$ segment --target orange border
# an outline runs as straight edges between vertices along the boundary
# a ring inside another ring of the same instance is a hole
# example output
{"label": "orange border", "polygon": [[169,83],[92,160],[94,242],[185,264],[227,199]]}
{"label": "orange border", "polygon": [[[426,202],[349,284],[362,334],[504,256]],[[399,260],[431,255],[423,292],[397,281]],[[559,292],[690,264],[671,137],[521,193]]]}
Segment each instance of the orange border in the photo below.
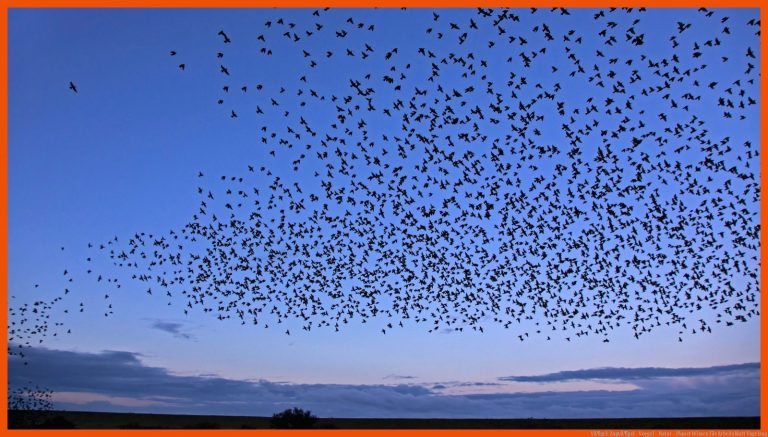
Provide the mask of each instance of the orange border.
{"label": "orange border", "polygon": [[5,146],[0,148],[0,278],[3,282],[0,286],[4,305],[0,318],[2,322],[2,343],[4,356],[0,361],[0,368],[2,372],[2,380],[0,384],[3,395],[0,395],[0,430],[7,430],[7,409],[8,397],[6,396],[8,383],[8,289],[8,67],[8,11],[5,9],[0,17],[0,26],[2,30],[2,41],[0,58],[1,66],[2,85],[0,92],[3,102],[0,114],[0,130]]}
{"label": "orange border", "polygon": [[522,1],[518,0],[508,1],[491,0],[473,2],[453,0],[439,2],[432,0],[377,0],[366,2],[358,0],[331,0],[320,3],[312,0],[286,0],[280,2],[261,0],[223,0],[219,1],[205,0],[9,0],[4,8],[179,8],[252,8],[269,7],[302,8],[332,7],[339,8],[367,8],[371,7],[392,8],[406,7],[417,8],[438,7],[449,8],[472,7],[555,7],[587,8],[608,7],[645,7],[668,8],[675,7],[686,8],[713,7],[732,8],[760,8],[760,0],[742,0],[729,2],[715,1],[677,0],[673,2],[666,2],[659,0],[627,0],[620,2],[604,0],[567,0],[553,3],[541,1]]}
{"label": "orange border", "polygon": [[[8,340],[8,153],[8,8],[231,8],[278,7],[302,8],[307,7],[445,7],[553,7],[552,3],[534,0],[523,2],[518,0],[502,2],[496,0],[471,2],[452,0],[439,2],[427,0],[375,0],[365,4],[357,0],[329,0],[318,6],[318,1],[304,0],[285,0],[279,4],[274,1],[223,0],[219,1],[205,0],[10,0],[5,3],[0,21],[2,45],[0,54],[2,86],[0,93],[3,101],[0,124],[0,131],[6,147],[0,147],[0,280],[0,293],[6,306],[0,314],[3,334],[0,340],[5,355],[0,361],[1,380],[0,386],[0,432],[17,434],[40,435],[52,433],[70,434],[75,433],[121,435],[138,432],[129,430],[85,430],[65,431],[17,430],[7,431],[7,402],[8,366],[7,362]],[[625,0],[620,3],[602,0],[562,0],[555,6],[572,8],[613,7],[652,7],[664,8],[675,7],[697,8],[702,7],[759,8],[761,22],[766,20],[767,13],[760,0],[718,1],[675,0],[671,2],[659,0]],[[556,431],[550,430],[318,430],[301,431],[261,430],[257,432],[271,435],[282,434],[300,435],[327,434],[381,436],[395,432],[399,434],[428,436],[457,436],[477,433],[488,436],[517,435],[546,436]],[[768,377],[768,355],[764,335],[760,336],[760,373],[761,383],[760,396],[761,432],[768,432],[768,399],[766,388]],[[183,436],[216,433],[232,433],[255,432],[252,430],[150,430],[141,432],[156,435],[172,435]],[[763,193],[767,179],[768,157],[763,147],[761,130],[760,186]],[[761,72],[766,70],[768,55],[765,51],[767,34],[760,32]],[[558,434],[573,436],[592,436],[591,430],[556,430]],[[760,238],[761,242],[760,259],[765,259],[766,250],[763,243],[766,232],[761,219]],[[762,195],[760,201],[760,216],[765,217],[768,210],[768,203]],[[764,285],[768,280],[768,272],[761,263],[760,282]],[[761,103],[766,101],[766,90],[765,81],[761,79],[760,88]],[[761,333],[768,333],[768,319],[761,314]],[[761,295],[761,312],[768,308],[768,297],[764,291]],[[634,436],[641,437],[642,432],[652,432],[657,437],[660,430],[633,430]],[[766,126],[766,113],[760,106],[761,127]],[[676,433],[684,430],[669,430],[670,436],[676,437]],[[747,436],[751,430],[737,430]],[[612,430],[600,430],[608,433]]]}
{"label": "orange border", "polygon": [[[761,389],[760,393],[761,431],[768,430],[768,398],[766,388],[766,382],[768,382],[768,352],[764,333],[768,332],[768,318],[762,314],[768,304],[768,299],[761,286],[761,316],[760,357],[761,361],[760,372]],[[760,249],[761,269],[760,273],[761,285],[766,283],[768,279],[768,272],[761,261],[765,259],[766,247],[762,244],[765,239],[765,231],[762,220],[766,215],[768,204],[761,194],[760,203],[760,213],[761,217],[760,240],[761,244]],[[766,186],[766,177],[765,170],[768,166],[768,159],[762,146],[764,136],[761,127],[766,125],[766,113],[760,105],[760,120],[761,130],[760,137],[761,145],[760,150],[761,154],[760,169],[761,167],[760,185],[762,194]],[[765,52],[767,35],[761,31],[760,39],[761,61],[760,65],[761,73],[766,70],[767,62]],[[761,102],[766,100],[766,85],[762,79],[760,85],[760,92]],[[766,8],[760,10],[761,23],[767,18]]]}

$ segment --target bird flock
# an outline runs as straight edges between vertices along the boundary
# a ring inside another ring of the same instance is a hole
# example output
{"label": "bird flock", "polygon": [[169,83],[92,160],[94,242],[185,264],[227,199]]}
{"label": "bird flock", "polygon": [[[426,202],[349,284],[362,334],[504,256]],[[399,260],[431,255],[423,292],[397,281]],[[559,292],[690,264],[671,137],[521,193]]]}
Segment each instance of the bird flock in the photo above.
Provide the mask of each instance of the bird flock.
{"label": "bird flock", "polygon": [[[482,330],[495,323],[509,330],[511,341],[598,336],[608,343],[615,328],[627,327],[635,338],[665,326],[681,342],[686,335],[712,332],[715,324],[732,325],[759,316],[759,139],[754,124],[758,112],[760,20],[731,18],[726,11],[702,8],[681,23],[672,11],[637,9],[539,9],[387,10],[389,19],[377,21],[373,12],[327,9],[291,11],[264,10],[263,20],[246,29],[224,29],[211,35],[218,48],[202,55],[170,47],[168,68],[183,76],[207,67],[217,98],[211,103],[230,124],[249,124],[256,132],[253,156],[242,156],[242,169],[224,175],[196,168],[199,202],[184,225],[163,234],[139,232],[88,245],[88,262],[64,271],[65,291],[52,301],[37,301],[11,307],[12,356],[67,328],[50,317],[53,307],[75,297],[75,275],[91,281],[78,292],[104,291],[104,316],[113,314],[109,296],[123,287],[122,273],[139,289],[188,314],[196,312],[292,334],[279,324],[295,320],[306,331],[326,328],[341,332],[350,323],[376,323],[382,333],[414,323],[431,332]],[[242,56],[245,45],[251,58],[288,60],[299,67],[294,76],[259,82]],[[413,34],[395,46],[376,33],[393,31]],[[109,257],[111,270],[95,271],[94,258]],[[67,310],[84,312],[83,301]]]}

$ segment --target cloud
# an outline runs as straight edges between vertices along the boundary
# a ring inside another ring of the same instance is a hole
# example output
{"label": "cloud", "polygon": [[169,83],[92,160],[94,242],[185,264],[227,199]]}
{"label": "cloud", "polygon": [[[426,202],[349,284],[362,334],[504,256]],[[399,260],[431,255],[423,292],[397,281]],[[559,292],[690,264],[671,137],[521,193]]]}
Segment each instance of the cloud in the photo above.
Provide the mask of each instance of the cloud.
{"label": "cloud", "polygon": [[164,321],[160,320],[156,320],[152,322],[151,328],[163,331],[171,334],[175,337],[187,340],[195,340],[195,337],[189,333],[183,332],[183,324],[178,322]]}
{"label": "cloud", "polygon": [[127,407],[141,407],[161,405],[170,406],[173,404],[159,400],[139,399],[126,397],[112,396],[97,393],[87,392],[54,392],[52,396],[53,401],[60,403],[65,403],[75,405],[91,405],[97,403],[104,403]]}
{"label": "cloud", "polygon": [[382,378],[382,379],[389,380],[405,380],[414,379],[418,378],[416,376],[406,375],[401,375],[391,374]]}
{"label": "cloud", "polygon": [[707,377],[744,371],[759,371],[760,363],[745,363],[732,365],[695,368],[660,368],[656,367],[628,368],[609,367],[566,371],[539,375],[523,376],[509,376],[497,378],[502,381],[533,382],[555,382],[579,380],[613,380],[624,381],[645,380],[670,377]]}
{"label": "cloud", "polygon": [[308,409],[320,417],[400,417],[487,418],[532,417],[545,418],[731,416],[759,416],[759,371],[756,365],[743,366],[732,372],[714,371],[666,378],[636,379],[637,389],[624,391],[588,390],[564,392],[549,391],[533,393],[495,393],[448,395],[435,391],[440,385],[400,384],[392,385],[306,384],[277,383],[265,380],[247,381],[211,376],[189,376],[175,375],[167,369],[143,365],[140,354],[122,351],[87,353],[34,348],[27,350],[29,366],[16,357],[9,357],[9,384],[12,388],[33,383],[53,390],[56,407],[61,409],[161,413],[252,415],[267,416],[293,406]]}
{"label": "cloud", "polygon": [[463,387],[468,386],[474,387],[481,386],[497,386],[501,385],[500,383],[490,382],[462,382],[455,385]]}

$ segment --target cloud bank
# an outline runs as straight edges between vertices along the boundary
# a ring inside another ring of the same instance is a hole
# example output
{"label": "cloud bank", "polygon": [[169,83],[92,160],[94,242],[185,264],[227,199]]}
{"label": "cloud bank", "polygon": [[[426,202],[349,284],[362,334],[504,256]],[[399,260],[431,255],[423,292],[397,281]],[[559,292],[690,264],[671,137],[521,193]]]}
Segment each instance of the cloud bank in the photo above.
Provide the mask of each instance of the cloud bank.
{"label": "cloud bank", "polygon": [[732,365],[697,368],[661,368],[655,367],[633,368],[619,368],[611,367],[565,371],[540,375],[524,376],[512,376],[500,377],[498,380],[524,382],[556,382],[576,380],[599,380],[603,379],[624,381],[645,380],[666,377],[703,377],[735,373],[746,371],[752,371],[759,372],[760,363],[745,363]]}
{"label": "cloud bank", "polygon": [[[320,417],[443,418],[514,418],[518,417],[555,418],[666,417],[713,416],[759,416],[759,367],[757,363],[690,369],[589,369],[538,376],[536,382],[572,379],[607,378],[631,382],[637,389],[621,391],[587,390],[561,392],[547,391],[547,384],[541,384],[542,391],[533,393],[498,393],[447,395],[435,390],[435,384],[352,385],[338,384],[297,384],[238,380],[212,376],[179,376],[166,369],[143,365],[140,354],[122,351],[105,351],[101,353],[84,353],[40,348],[27,350],[30,365],[26,366],[16,357],[9,357],[9,383],[11,387],[35,384],[54,390],[54,402],[59,409],[126,412],[245,415],[268,415],[295,406],[308,409]],[[500,387],[512,378],[512,385],[523,377],[500,377]]]}

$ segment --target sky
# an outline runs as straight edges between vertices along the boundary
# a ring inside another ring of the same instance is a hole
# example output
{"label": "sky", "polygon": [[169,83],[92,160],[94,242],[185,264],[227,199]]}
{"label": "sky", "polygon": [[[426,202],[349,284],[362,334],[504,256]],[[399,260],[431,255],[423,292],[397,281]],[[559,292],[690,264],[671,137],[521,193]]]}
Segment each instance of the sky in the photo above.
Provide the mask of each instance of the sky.
{"label": "sky", "polygon": [[[9,18],[9,320],[23,323],[13,308],[62,297],[48,311],[50,329],[29,336],[35,345],[24,358],[9,357],[10,385],[41,384],[52,389],[57,407],[88,410],[267,415],[297,405],[327,417],[586,417],[755,415],[759,414],[759,316],[724,327],[713,309],[681,310],[690,326],[662,324],[637,338],[627,323],[599,335],[575,336],[577,330],[551,326],[541,313],[511,329],[483,317],[483,333],[468,325],[461,331],[396,318],[354,317],[337,333],[331,326],[302,330],[302,320],[265,316],[257,326],[186,302],[180,286],[162,287],[132,277],[147,272],[147,261],[134,257],[135,269],[116,265],[107,250],[127,251],[135,234],[178,235],[208,199],[208,215],[228,216],[226,188],[269,191],[275,176],[322,196],[325,191],[314,174],[340,162],[315,159],[327,134],[349,137],[348,144],[331,144],[328,153],[370,136],[372,156],[410,169],[428,154],[418,145],[411,156],[397,161],[397,143],[383,138],[402,136],[400,115],[389,117],[380,110],[401,97],[406,103],[416,89],[433,93],[416,102],[439,109],[435,86],[467,95],[450,101],[459,118],[471,114],[488,138],[516,134],[507,122],[491,124],[493,95],[473,94],[467,87],[498,89],[517,118],[530,109],[516,109],[540,93],[558,90],[553,101],[539,101],[531,112],[547,116],[527,131],[536,144],[561,149],[535,162],[549,178],[558,164],[569,164],[569,141],[555,115],[560,101],[570,111],[582,107],[574,132],[598,120],[602,126],[584,137],[585,161],[595,162],[600,130],[642,123],[670,141],[665,150],[694,146],[675,159],[692,164],[704,156],[697,139],[704,138],[733,148],[719,156],[744,174],[759,176],[759,155],[744,142],[759,145],[759,75],[744,70],[759,63],[757,10],[685,10],[613,11],[593,20],[596,11],[511,10],[521,21],[506,20],[503,34],[476,10],[304,10],[170,10],[12,9]],[[695,272],[750,295],[759,284],[746,275],[759,269],[759,243],[743,230],[758,224],[759,193],[749,196],[746,181],[733,178],[734,199],[744,199],[744,224],[734,228],[719,216],[704,224],[713,232],[726,231],[725,244],[745,237],[743,270],[731,267],[728,281],[717,273],[717,261],[698,266]],[[636,98],[632,111],[606,113],[611,89],[597,87],[596,64],[607,84],[611,69]],[[679,55],[678,71],[702,70],[645,99],[641,90],[663,83],[652,64]],[[357,110],[346,123],[337,117],[345,95],[364,108],[369,102],[351,90],[350,79],[375,87],[376,112]],[[671,202],[675,187],[684,190],[688,206],[707,198],[670,179],[659,196],[672,220],[682,220],[681,206]],[[528,250],[552,241],[551,253],[571,254],[562,235],[551,229],[534,238],[512,237]],[[539,173],[527,166],[517,173],[527,197],[547,191],[531,185]],[[644,130],[638,127],[614,140],[613,151],[626,164],[631,155],[620,150]],[[719,261],[725,250],[705,246],[683,220],[686,239]],[[616,24],[617,44],[607,46],[591,22]],[[456,146],[457,152],[490,153],[491,143],[476,137],[472,144]],[[358,273],[374,269],[378,261],[338,260]],[[457,56],[466,62],[472,52],[477,74],[463,79]],[[445,124],[435,134],[459,140],[463,127]],[[661,165],[653,135],[642,142],[655,165]],[[694,289],[683,268],[669,287]],[[348,202],[330,206],[331,215],[363,209]],[[645,36],[639,47],[624,41],[628,27]],[[737,104],[727,119],[717,101],[724,96]],[[437,249],[459,259],[459,249],[444,241]],[[283,286],[280,275],[256,277],[266,285]],[[185,256],[207,247],[203,240],[186,244]],[[450,316],[466,316],[480,307],[464,304]],[[572,76],[571,48],[585,71]],[[330,227],[322,225],[320,243],[333,244]],[[672,236],[645,234],[665,245],[677,244]],[[713,172],[712,188],[723,186],[728,175]],[[491,230],[494,220],[470,220],[468,224]],[[591,247],[590,256],[610,258],[606,248]],[[545,48],[526,68],[519,53],[529,55]],[[712,333],[689,333],[705,319]],[[337,175],[333,183],[348,187],[355,178]],[[585,102],[591,97],[602,109],[591,115]],[[620,264],[634,255],[630,249],[618,249]],[[432,186],[435,204],[450,196]],[[586,269],[604,281],[615,272]],[[291,170],[301,153],[308,155],[299,172]],[[578,221],[568,229],[579,234],[590,226]],[[469,112],[476,104],[485,112],[482,121]],[[151,274],[171,278],[170,269],[155,268]],[[547,23],[555,38],[547,42],[541,23]],[[399,239],[381,243],[398,254]],[[429,207],[431,201],[420,197],[412,208]],[[306,224],[311,210],[291,216]],[[501,254],[500,242],[491,242],[485,248]],[[575,290],[552,289],[567,300]],[[670,98],[691,110],[670,109]],[[428,80],[435,64],[441,72],[436,81]],[[685,134],[662,131],[677,123]],[[419,54],[420,47],[435,53],[434,60]],[[564,192],[568,184],[559,178],[554,186]],[[343,280],[342,288],[355,287],[353,278]],[[240,185],[230,183],[230,176],[246,178]],[[659,185],[662,174],[644,176]],[[464,31],[470,31],[466,43],[457,42]],[[456,216],[462,208],[453,206],[446,213]],[[382,79],[390,75],[402,90]],[[264,210],[265,217],[279,217],[274,210]],[[646,213],[638,202],[636,219]],[[692,24],[681,33],[677,22]],[[313,137],[300,121],[319,133]],[[720,46],[706,46],[716,37]]]}

